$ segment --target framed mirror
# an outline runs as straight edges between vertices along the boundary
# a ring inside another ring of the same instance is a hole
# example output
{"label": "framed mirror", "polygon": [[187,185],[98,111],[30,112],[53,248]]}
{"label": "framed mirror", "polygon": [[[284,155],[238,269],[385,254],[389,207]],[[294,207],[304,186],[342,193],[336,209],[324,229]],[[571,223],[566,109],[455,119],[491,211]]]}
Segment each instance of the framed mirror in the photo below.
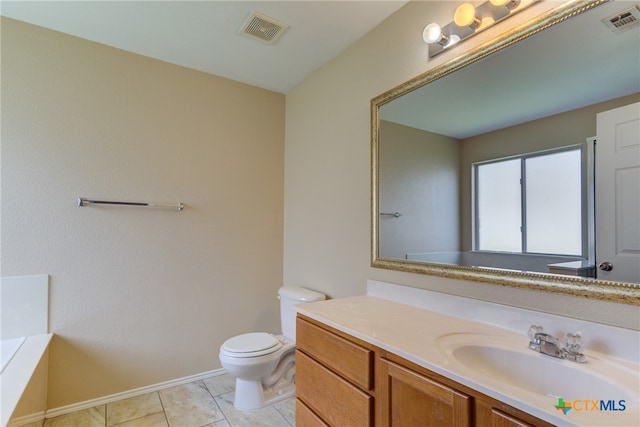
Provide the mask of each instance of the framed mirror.
{"label": "framed mirror", "polygon": [[[371,248],[373,267],[554,292],[640,305],[640,207],[639,167],[626,178],[628,199],[624,219],[616,224],[632,266],[621,280],[607,273],[608,260],[598,259],[601,230],[595,218],[606,216],[598,210],[595,175],[604,147],[596,139],[598,114],[631,105],[633,112],[640,108],[640,72],[640,25],[619,29],[612,23],[629,13],[640,16],[637,2],[592,0],[567,3],[472,50],[382,94],[371,100],[372,215]],[[630,155],[640,158],[637,121],[628,133],[635,148]]]}

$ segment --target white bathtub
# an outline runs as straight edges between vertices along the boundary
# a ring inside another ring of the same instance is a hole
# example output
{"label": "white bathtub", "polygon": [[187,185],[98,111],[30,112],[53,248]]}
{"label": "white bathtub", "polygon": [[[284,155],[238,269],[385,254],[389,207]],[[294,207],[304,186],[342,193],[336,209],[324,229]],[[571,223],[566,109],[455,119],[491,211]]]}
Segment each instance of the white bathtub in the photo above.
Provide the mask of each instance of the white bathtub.
{"label": "white bathtub", "polygon": [[0,375],[5,369],[5,368],[17,352],[25,340],[25,337],[21,337],[12,339],[4,340],[0,340]]}
{"label": "white bathtub", "polygon": [[10,420],[23,424],[27,422],[43,420],[46,407],[46,390],[48,351],[48,347],[53,334],[43,334],[28,337],[6,340],[2,340],[2,356],[3,366],[0,375],[0,426],[4,427],[12,424]]}
{"label": "white bathtub", "polygon": [[48,301],[49,275],[29,275],[23,276],[0,277],[0,407],[0,427],[19,425],[42,421],[46,410],[48,367],[48,347],[52,337],[48,330]]}

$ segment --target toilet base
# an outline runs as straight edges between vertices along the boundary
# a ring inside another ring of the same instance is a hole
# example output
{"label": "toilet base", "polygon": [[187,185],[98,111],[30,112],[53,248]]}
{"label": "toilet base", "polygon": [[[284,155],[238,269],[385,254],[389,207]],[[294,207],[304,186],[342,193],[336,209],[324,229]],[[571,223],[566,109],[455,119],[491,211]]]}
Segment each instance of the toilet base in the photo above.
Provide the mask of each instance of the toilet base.
{"label": "toilet base", "polygon": [[239,410],[257,410],[274,404],[281,401],[295,396],[295,383],[278,383],[268,390],[263,389],[262,383],[258,380],[247,380],[236,378],[236,389],[234,395],[234,407]]}

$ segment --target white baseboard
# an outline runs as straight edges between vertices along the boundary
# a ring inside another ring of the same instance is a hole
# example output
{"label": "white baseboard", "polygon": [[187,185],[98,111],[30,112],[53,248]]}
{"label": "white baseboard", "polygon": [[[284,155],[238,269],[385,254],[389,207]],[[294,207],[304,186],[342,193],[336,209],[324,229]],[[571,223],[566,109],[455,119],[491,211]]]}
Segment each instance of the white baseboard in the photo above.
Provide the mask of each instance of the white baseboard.
{"label": "white baseboard", "polygon": [[38,412],[13,419],[11,419],[7,425],[7,427],[17,427],[33,423],[43,422],[45,418],[45,411]]}
{"label": "white baseboard", "polygon": [[46,418],[51,418],[73,412],[90,408],[101,405],[110,403],[124,399],[130,398],[153,392],[159,391],[164,389],[189,383],[211,377],[226,374],[226,370],[222,369],[219,369],[210,371],[160,383],[131,390],[103,397],[52,409],[46,411]]}

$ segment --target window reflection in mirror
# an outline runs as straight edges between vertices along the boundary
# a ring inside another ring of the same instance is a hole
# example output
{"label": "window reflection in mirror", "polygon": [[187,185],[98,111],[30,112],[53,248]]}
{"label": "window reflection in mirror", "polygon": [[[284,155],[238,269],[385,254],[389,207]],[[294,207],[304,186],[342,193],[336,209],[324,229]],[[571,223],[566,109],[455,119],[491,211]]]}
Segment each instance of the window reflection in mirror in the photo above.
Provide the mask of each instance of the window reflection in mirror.
{"label": "window reflection in mirror", "polygon": [[583,170],[582,147],[578,146],[552,152],[532,153],[508,159],[502,159],[474,164],[474,204],[476,208],[474,219],[475,250],[486,251],[558,255],[566,255],[586,258],[583,242],[587,229],[582,219],[583,199],[583,177],[588,176]]}

